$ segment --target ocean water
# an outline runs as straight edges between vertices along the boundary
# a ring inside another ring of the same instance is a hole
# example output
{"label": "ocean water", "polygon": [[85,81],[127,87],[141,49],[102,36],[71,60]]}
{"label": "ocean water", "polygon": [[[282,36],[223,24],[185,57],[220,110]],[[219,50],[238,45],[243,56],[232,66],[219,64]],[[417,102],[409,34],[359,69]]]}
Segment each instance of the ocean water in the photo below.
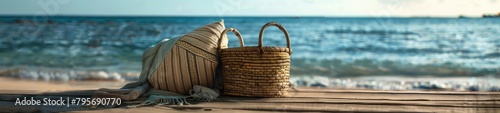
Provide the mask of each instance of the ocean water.
{"label": "ocean water", "polygon": [[[20,16],[13,17],[5,16],[0,18],[0,69],[4,70],[13,69],[29,70],[17,72],[32,79],[47,79],[51,80],[60,76],[71,76],[61,79],[66,80],[84,73],[94,73],[89,75],[125,78],[124,80],[133,80],[137,77],[126,77],[138,75],[141,69],[141,56],[144,49],[163,39],[167,39],[182,35],[211,22],[223,19],[227,28],[233,27],[240,31],[247,46],[257,46],[260,28],[266,23],[273,21],[282,24],[289,32],[293,51],[292,60],[291,75],[296,77],[305,76],[320,76],[332,78],[347,79],[355,77],[365,77],[386,76],[416,78],[414,77],[454,77],[469,78],[486,76],[498,79],[500,75],[500,19],[496,18],[335,18],[313,17],[51,17],[43,18],[28,16],[24,17]],[[264,46],[286,46],[284,34],[278,29],[270,26],[265,32],[263,42]],[[229,47],[238,47],[239,43],[234,35],[230,32]],[[52,77],[41,77],[44,74]],[[64,74],[52,74],[56,72]],[[34,78],[36,74],[41,75]]]}

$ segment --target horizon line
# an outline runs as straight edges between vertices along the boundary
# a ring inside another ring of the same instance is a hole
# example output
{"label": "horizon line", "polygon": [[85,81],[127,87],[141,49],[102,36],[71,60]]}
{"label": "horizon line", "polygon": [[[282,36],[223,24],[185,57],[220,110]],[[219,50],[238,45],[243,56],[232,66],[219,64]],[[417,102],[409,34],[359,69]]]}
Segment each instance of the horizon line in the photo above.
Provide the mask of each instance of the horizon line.
{"label": "horizon line", "polygon": [[25,16],[34,17],[41,17],[45,16],[50,17],[282,17],[287,18],[285,17],[296,18],[303,18],[301,17],[308,18],[312,17],[321,18],[482,18],[482,16],[467,16],[463,15],[457,16],[332,16],[314,15],[302,16],[282,15],[271,16],[269,15],[228,15],[224,16],[210,15],[34,15],[14,14],[0,14],[0,17],[27,17]]}

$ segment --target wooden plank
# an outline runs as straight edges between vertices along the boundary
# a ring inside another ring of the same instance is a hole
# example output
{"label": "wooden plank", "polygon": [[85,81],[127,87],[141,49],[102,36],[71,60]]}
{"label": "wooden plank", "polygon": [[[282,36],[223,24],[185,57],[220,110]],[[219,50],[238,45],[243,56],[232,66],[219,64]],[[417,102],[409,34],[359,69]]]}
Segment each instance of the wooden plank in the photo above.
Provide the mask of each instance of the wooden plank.
{"label": "wooden plank", "polygon": [[290,90],[290,92],[302,92],[329,93],[375,93],[379,94],[383,93],[398,94],[421,94],[446,95],[500,95],[500,92],[486,92],[468,91],[436,91],[438,90],[432,91],[424,91],[426,90],[418,91],[413,90],[403,91],[387,91],[379,90],[359,89],[347,89],[327,88],[319,88],[303,87],[299,87],[294,90]]}
{"label": "wooden plank", "polygon": [[318,93],[298,92],[292,92],[287,95],[288,98],[295,98],[299,97],[306,98],[320,98],[341,99],[343,98],[352,99],[377,100],[500,100],[500,95],[444,95],[422,94],[403,94],[381,93],[383,94],[375,93]]}
{"label": "wooden plank", "polygon": [[442,107],[469,107],[473,108],[473,107],[496,108],[500,108],[500,101],[494,101],[490,100],[484,101],[473,101],[469,100],[469,101],[465,100],[455,101],[430,101],[418,100],[414,101],[400,100],[371,100],[349,99],[334,99],[312,98],[273,98],[251,99],[245,99],[234,97],[223,97],[220,102],[234,102],[257,103],[302,103],[306,104],[311,103],[336,104],[348,104],[371,105],[398,105],[419,106]]}
{"label": "wooden plank", "polygon": [[96,90],[45,90],[47,91],[41,90],[0,90],[0,95],[43,95],[52,96],[56,95],[65,96],[92,96]]}
{"label": "wooden plank", "polygon": [[[224,96],[214,102],[191,102],[190,100],[191,105],[177,106],[167,106],[163,107],[155,106],[151,106],[136,108],[130,108],[126,109],[122,106],[119,108],[101,108],[91,111],[104,112],[140,112],[144,111],[161,112],[179,112],[190,111],[195,112],[202,111],[225,112],[281,112],[285,111],[290,112],[382,112],[500,112],[500,92],[463,92],[441,91],[385,91],[363,90],[329,89],[305,88],[297,88],[297,90],[291,90],[286,98],[264,98],[234,97]],[[27,110],[32,112],[43,111],[52,111],[56,112],[69,111],[88,112],[88,109],[79,107],[71,108],[54,108],[39,106],[14,106],[13,102],[18,98],[29,97],[34,97],[35,99],[67,97],[89,97],[93,94],[95,90],[80,90],[83,89],[98,89],[96,88],[83,88],[76,90],[67,90],[71,88],[64,85],[65,89],[59,89],[55,88],[46,90],[36,90],[36,88],[15,90],[11,89],[4,89],[0,90],[0,110],[7,112],[22,112]]]}
{"label": "wooden plank", "polygon": [[454,107],[433,107],[425,106],[393,105],[378,105],[348,104],[335,104],[313,103],[255,103],[233,102],[230,103],[226,102],[214,102],[210,103],[202,103],[186,106],[172,106],[172,108],[203,108],[226,109],[251,110],[268,111],[273,111],[304,112],[345,112],[349,111],[360,112],[495,112],[500,111],[500,108],[476,108]]}

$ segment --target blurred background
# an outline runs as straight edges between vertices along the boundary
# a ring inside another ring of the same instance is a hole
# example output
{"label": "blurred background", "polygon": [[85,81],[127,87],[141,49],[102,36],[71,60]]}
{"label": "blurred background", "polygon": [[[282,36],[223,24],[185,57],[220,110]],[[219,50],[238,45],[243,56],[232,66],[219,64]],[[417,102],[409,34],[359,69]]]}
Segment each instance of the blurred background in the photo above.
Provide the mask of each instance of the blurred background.
{"label": "blurred background", "polygon": [[[241,32],[247,46],[257,46],[259,30],[265,23],[273,21],[283,24],[289,32],[293,51],[291,73],[293,84],[301,86],[372,89],[381,90],[447,90],[470,91],[500,91],[500,1],[496,0],[325,0],[276,0],[272,1],[260,0],[245,1],[241,0],[183,0],[173,1],[151,0],[18,0],[14,1],[0,1],[0,77],[15,78],[37,81],[62,82],[91,81],[112,82],[121,85],[128,82],[137,80],[141,69],[141,58],[143,50],[161,40],[180,36],[206,24],[223,19],[227,28],[234,27]],[[263,41],[265,46],[286,46],[285,37],[279,29],[270,27],[266,32]],[[230,35],[229,47],[238,47],[237,38]]]}

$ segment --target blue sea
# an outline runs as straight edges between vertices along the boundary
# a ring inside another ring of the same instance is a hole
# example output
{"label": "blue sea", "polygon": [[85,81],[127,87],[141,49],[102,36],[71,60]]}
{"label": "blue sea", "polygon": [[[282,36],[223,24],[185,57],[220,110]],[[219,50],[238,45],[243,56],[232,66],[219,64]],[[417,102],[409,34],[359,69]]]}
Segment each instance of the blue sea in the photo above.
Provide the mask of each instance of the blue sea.
{"label": "blue sea", "polygon": [[[80,17],[58,16],[41,17],[25,16],[1,16],[0,21],[0,70],[17,70],[3,75],[38,80],[83,80],[100,77],[133,81],[141,70],[141,57],[143,50],[161,40],[180,36],[209,23],[223,19],[227,28],[235,28],[240,31],[247,46],[257,46],[260,28],[266,23],[274,21],[283,25],[289,33],[293,51],[292,58],[291,75],[295,83],[311,86],[345,87],[370,88],[374,89],[378,86],[395,86],[383,84],[404,84],[411,89],[416,87],[421,88],[420,84],[427,83],[439,88],[439,84],[449,84],[451,89],[457,89],[453,84],[468,83],[473,84],[468,86],[464,85],[465,90],[481,89],[490,90],[500,90],[500,51],[500,18],[345,18],[311,17]],[[263,46],[286,46],[284,34],[278,29],[274,27],[269,27],[264,34]],[[229,47],[238,47],[239,43],[234,35],[229,33]],[[321,78],[325,77],[332,80],[322,84],[318,81],[304,83],[305,79]],[[387,83],[379,81],[393,80]],[[81,77],[87,74],[91,77]],[[417,81],[409,83],[412,79]],[[477,80],[487,80],[482,82]]]}

